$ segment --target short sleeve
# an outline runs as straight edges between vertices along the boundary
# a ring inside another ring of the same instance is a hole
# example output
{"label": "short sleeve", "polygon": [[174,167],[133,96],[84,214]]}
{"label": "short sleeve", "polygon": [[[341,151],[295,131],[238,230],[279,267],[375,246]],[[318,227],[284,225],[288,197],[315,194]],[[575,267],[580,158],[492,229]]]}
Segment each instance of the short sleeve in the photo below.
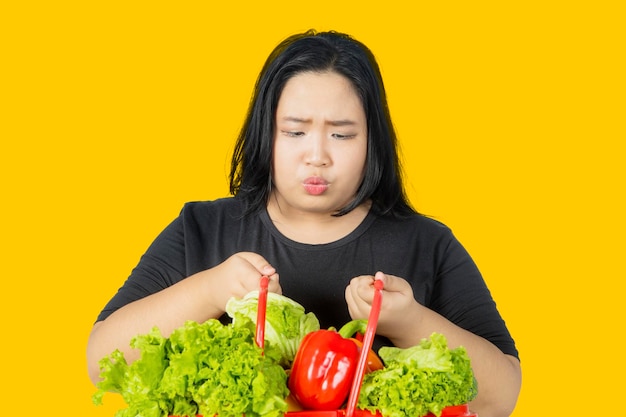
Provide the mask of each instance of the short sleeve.
{"label": "short sleeve", "polygon": [[519,357],[514,341],[478,268],[469,254],[450,231],[448,237],[443,241],[437,253],[438,260],[430,308],[436,311],[457,325],[489,341],[499,348],[503,353]]}
{"label": "short sleeve", "polygon": [[102,321],[118,309],[130,303],[160,291],[183,279],[186,275],[185,260],[185,247],[182,214],[172,222],[160,233],[140,259],[139,263],[133,270],[123,285],[105,306],[98,316],[97,321]]}

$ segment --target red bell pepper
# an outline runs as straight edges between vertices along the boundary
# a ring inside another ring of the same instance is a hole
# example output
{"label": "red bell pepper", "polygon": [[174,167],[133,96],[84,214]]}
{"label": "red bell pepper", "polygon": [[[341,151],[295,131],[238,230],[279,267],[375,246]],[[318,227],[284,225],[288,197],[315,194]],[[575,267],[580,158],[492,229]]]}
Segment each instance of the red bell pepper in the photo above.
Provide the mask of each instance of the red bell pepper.
{"label": "red bell pepper", "polygon": [[296,354],[289,377],[288,386],[295,399],[306,409],[319,410],[338,410],[347,399],[355,373],[359,355],[359,350],[354,342],[341,336],[337,331],[323,329],[307,334],[303,339]]}

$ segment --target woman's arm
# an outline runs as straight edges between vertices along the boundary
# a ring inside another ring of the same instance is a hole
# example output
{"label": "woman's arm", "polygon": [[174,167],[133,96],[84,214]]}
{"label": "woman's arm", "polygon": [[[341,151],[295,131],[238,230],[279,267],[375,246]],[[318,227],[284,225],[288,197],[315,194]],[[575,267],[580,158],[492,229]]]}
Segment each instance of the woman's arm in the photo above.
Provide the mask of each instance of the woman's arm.
{"label": "woman's arm", "polygon": [[519,359],[505,354],[489,341],[457,326],[439,314],[415,302],[413,306],[404,310],[403,316],[406,320],[404,331],[399,332],[395,326],[389,329],[381,329],[392,333],[387,335],[394,345],[401,347],[408,347],[418,344],[421,338],[428,337],[435,331],[445,335],[450,348],[464,346],[471,360],[472,368],[478,384],[478,395],[470,405],[473,411],[477,412],[480,417],[505,417],[510,415],[514,410],[521,387],[521,371]]}
{"label": "woman's arm", "polygon": [[104,320],[95,323],[90,334],[87,347],[88,374],[94,385],[99,379],[99,360],[118,349],[122,352],[129,363],[138,358],[139,351],[130,348],[129,342],[134,336],[148,333],[156,325],[165,337],[189,320],[196,321],[200,323],[212,318],[218,318],[223,315],[227,301],[232,297],[241,297],[258,288],[260,275],[270,275],[269,291],[281,293],[278,277],[274,268],[260,255],[243,251],[234,255],[215,267],[195,274],[165,289],[121,307]]}
{"label": "woman's arm", "polygon": [[[383,301],[377,329],[377,333],[390,339],[395,346],[405,348],[416,345],[424,338],[428,338],[434,331],[445,336],[451,349],[461,346],[465,347],[471,360],[473,371],[478,383],[478,395],[470,405],[473,411],[477,412],[480,417],[502,417],[509,416],[515,407],[521,386],[521,370],[519,360],[511,355],[507,355],[487,340],[461,328],[439,314],[421,305],[414,299],[412,290],[408,282],[403,279],[378,272],[374,278],[384,280],[384,290]],[[352,318],[367,318],[373,296],[372,285],[372,276],[356,277],[346,290],[346,298]]]}

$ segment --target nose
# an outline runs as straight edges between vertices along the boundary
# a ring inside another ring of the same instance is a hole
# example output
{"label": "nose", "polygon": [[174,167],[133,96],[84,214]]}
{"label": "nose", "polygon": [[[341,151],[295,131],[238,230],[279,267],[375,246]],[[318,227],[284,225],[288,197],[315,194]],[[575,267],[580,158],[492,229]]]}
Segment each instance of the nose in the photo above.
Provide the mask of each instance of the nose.
{"label": "nose", "polygon": [[314,134],[309,138],[308,145],[306,152],[305,161],[307,165],[318,166],[324,166],[328,165],[330,161],[330,157],[328,152],[326,140],[322,134]]}

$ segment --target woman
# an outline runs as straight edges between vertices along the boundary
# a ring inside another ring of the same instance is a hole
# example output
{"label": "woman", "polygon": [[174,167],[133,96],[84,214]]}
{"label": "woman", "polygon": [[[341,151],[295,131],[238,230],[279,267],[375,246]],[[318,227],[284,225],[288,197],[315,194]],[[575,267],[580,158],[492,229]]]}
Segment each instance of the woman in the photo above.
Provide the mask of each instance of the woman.
{"label": "woman", "polygon": [[348,36],[334,32],[318,33],[311,31],[288,38],[272,52],[259,76],[247,118],[237,142],[231,165],[230,190],[234,197],[186,204],[179,216],[155,240],[124,285],[101,312],[93,328],[87,349],[90,377],[95,383],[98,379],[98,360],[119,348],[130,362],[139,354],[128,347],[130,338],[158,326],[165,336],[188,320],[202,322],[211,318],[224,318],[226,302],[258,288],[260,275],[270,275],[270,290],[294,299],[316,314],[322,327],[339,326],[351,319],[367,318],[373,295],[372,284],[376,278],[384,281],[385,292],[377,330],[377,345],[413,346],[436,331],[445,335],[451,348],[462,345],[468,350],[480,391],[470,407],[482,417],[510,415],[520,390],[521,373],[516,347],[475,264],[447,227],[414,211],[403,190],[393,127],[388,111],[383,82],[374,57],[364,45]]}

